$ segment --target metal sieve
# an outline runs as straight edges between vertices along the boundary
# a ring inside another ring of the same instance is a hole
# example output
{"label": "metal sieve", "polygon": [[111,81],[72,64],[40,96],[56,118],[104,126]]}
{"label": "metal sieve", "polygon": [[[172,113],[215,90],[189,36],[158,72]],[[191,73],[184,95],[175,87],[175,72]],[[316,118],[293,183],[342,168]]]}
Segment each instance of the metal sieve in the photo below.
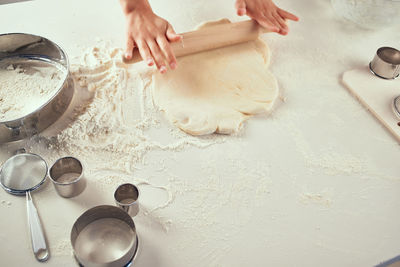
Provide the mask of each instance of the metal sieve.
{"label": "metal sieve", "polygon": [[0,121],[0,144],[8,142],[20,140],[34,135],[44,130],[56,121],[65,111],[68,107],[73,97],[73,81],[69,72],[69,62],[66,53],[57,45],[51,41],[43,37],[24,33],[9,33],[0,35],[0,62],[3,60],[25,60],[35,62],[43,62],[60,66],[66,73],[65,78],[61,86],[56,91],[53,96],[48,99],[46,103],[38,107],[32,112],[22,117],[8,121]]}
{"label": "metal sieve", "polygon": [[10,158],[5,162],[0,171],[0,183],[6,192],[16,195],[26,195],[28,222],[29,229],[31,234],[32,248],[36,259],[41,262],[47,261],[49,257],[49,252],[45,237],[37,210],[33,202],[30,192],[40,187],[44,182],[46,178],[47,170],[48,169],[45,160],[38,155],[29,153],[21,153],[23,154],[18,154]]}

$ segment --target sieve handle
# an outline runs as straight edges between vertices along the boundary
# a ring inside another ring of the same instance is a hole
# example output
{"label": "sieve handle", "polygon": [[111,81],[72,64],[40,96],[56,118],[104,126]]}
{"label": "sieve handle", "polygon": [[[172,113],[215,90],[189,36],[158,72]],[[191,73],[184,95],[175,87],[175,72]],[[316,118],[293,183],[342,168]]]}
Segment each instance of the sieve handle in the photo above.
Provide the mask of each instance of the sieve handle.
{"label": "sieve handle", "polygon": [[26,192],[27,207],[28,223],[30,230],[32,245],[33,251],[36,259],[41,262],[47,261],[49,257],[49,253],[43,231],[38,213],[31,196],[30,191]]}

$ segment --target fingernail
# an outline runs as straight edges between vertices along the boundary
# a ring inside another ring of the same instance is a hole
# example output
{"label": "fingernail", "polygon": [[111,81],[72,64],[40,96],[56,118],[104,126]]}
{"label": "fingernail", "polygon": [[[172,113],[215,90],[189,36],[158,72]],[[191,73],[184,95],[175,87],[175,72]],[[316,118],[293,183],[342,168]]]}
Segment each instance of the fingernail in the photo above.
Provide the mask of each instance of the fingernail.
{"label": "fingernail", "polygon": [[147,59],[147,64],[148,66],[152,66],[153,64],[153,60],[151,59]]}
{"label": "fingernail", "polygon": [[125,54],[125,58],[127,59],[131,59],[131,54],[127,52]]}
{"label": "fingernail", "polygon": [[167,68],[165,66],[161,66],[160,69],[160,73],[164,74],[165,72],[166,74]]}
{"label": "fingernail", "polygon": [[175,64],[177,63],[174,62],[170,63],[170,65],[171,69],[175,69],[177,65]]}
{"label": "fingernail", "polygon": [[184,38],[183,37],[182,35],[176,35],[177,39],[176,37],[176,41],[180,41]]}

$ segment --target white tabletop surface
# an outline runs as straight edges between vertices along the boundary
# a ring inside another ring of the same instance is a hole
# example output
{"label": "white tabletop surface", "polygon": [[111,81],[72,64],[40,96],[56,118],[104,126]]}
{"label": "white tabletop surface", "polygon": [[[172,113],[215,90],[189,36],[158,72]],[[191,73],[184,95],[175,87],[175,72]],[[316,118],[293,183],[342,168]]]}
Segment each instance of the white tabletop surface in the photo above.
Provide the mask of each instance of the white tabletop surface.
{"label": "white tabletop surface", "polygon": [[[189,147],[173,154],[150,151],[146,156],[146,163],[134,173],[134,177],[154,177],[158,184],[168,186],[172,201],[168,206],[147,216],[142,215],[135,219],[141,243],[141,250],[135,266],[372,266],[400,254],[399,208],[400,200],[400,149],[395,140],[345,89],[340,83],[341,74],[347,70],[368,64],[377,49],[382,46],[399,46],[400,32],[394,28],[377,31],[364,30],[344,21],[335,14],[328,0],[276,0],[281,6],[300,16],[300,22],[290,24],[291,32],[285,38],[271,33],[264,36],[272,51],[271,71],[277,76],[285,102],[280,104],[271,116],[249,119],[239,137],[227,137],[227,141],[204,148]],[[114,46],[124,47],[124,19],[117,1],[74,0],[64,1],[38,1],[0,5],[0,33],[25,32],[44,36],[61,45],[71,58],[81,53],[79,49],[96,44],[96,39],[109,40]],[[51,184],[46,183],[44,192],[33,193],[49,242],[51,257],[47,263],[38,263],[33,259],[26,221],[24,198],[10,195],[0,189],[0,266],[74,266],[69,237],[71,227],[76,218],[87,209],[96,205],[113,204],[114,183],[99,193],[91,183],[82,196],[68,200],[60,198],[54,191]],[[178,32],[188,31],[201,22],[225,17],[237,21],[232,0],[198,1],[152,0],[154,11],[169,20]],[[164,192],[143,190],[143,202],[165,201]],[[15,146],[1,146],[0,161],[4,161]],[[163,170],[155,170],[160,158],[165,158]]]}

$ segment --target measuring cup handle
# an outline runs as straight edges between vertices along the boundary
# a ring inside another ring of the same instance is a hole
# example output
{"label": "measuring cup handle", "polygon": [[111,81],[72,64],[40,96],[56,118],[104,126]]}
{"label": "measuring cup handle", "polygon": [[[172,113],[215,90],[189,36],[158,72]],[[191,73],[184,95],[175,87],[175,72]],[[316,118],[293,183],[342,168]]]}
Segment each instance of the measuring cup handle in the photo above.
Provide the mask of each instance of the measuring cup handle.
{"label": "measuring cup handle", "polygon": [[32,245],[33,250],[35,257],[38,261],[42,262],[46,261],[49,257],[49,253],[44,235],[43,231],[37,211],[32,199],[30,192],[29,191],[26,193],[27,207],[28,223],[30,230]]}

